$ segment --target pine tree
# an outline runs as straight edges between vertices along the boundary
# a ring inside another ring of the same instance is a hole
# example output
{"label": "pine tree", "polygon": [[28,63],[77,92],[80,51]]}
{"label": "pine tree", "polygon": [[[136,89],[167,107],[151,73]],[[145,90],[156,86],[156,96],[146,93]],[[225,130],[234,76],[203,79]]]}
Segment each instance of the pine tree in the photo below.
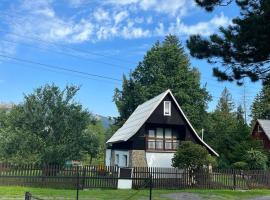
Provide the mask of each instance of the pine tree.
{"label": "pine tree", "polygon": [[218,111],[228,114],[232,112],[234,108],[234,104],[232,98],[232,96],[226,87],[225,87],[218,102],[218,104],[216,110],[217,111]]}
{"label": "pine tree", "polygon": [[115,91],[114,100],[118,109],[120,116],[117,121],[120,126],[130,115],[138,105],[168,89],[171,89],[182,108],[196,128],[202,128],[203,122],[206,118],[206,114],[207,104],[210,99],[209,95],[205,88],[200,86],[200,75],[197,69],[191,67],[188,56],[186,54],[182,45],[177,37],[169,34],[162,43],[156,42],[150,50],[146,54],[143,59],[138,65],[134,71],[130,74],[128,78],[124,77],[123,82],[122,89],[116,89]]}
{"label": "pine tree", "polygon": [[270,84],[266,84],[268,85],[264,85],[262,89],[259,94],[258,93],[251,107],[251,112],[252,122],[253,124],[255,120],[260,119],[269,119],[270,121]]}

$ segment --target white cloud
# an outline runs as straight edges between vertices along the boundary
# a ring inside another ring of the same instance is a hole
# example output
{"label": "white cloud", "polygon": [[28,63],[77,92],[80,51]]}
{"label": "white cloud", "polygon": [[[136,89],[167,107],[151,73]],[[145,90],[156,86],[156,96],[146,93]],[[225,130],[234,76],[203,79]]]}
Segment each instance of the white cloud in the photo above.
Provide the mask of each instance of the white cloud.
{"label": "white cloud", "polygon": [[27,0],[22,3],[17,9],[21,12],[28,13],[25,15],[20,17],[19,19],[15,18],[11,19],[13,20],[10,26],[11,30],[16,33],[21,35],[25,35],[29,37],[33,37],[48,41],[56,42],[77,43],[87,41],[92,33],[93,29],[92,23],[83,18],[77,22],[67,19],[63,19],[58,16],[55,12],[49,1],[35,1]]}
{"label": "white cloud", "polygon": [[130,25],[128,25],[124,27],[123,28],[121,33],[123,37],[127,39],[138,38],[142,38],[149,37],[151,36],[151,32],[149,30],[145,30],[139,27],[133,27],[135,26],[128,24]]}
{"label": "white cloud", "polygon": [[231,22],[231,20],[222,13],[221,14],[217,16],[217,15],[209,21],[204,22],[200,22],[196,24],[192,25],[188,25],[182,22],[180,18],[179,17],[177,18],[175,23],[171,23],[166,34],[169,33],[180,35],[185,35],[200,34],[204,36],[208,36],[215,32],[220,26],[226,26],[230,24]]}
{"label": "white cloud", "polygon": [[[131,39],[152,37],[157,36],[164,36],[168,34],[185,35],[196,34],[209,35],[217,30],[218,26],[225,26],[230,23],[230,19],[223,14],[217,15],[208,21],[200,22],[191,25],[184,22],[183,17],[189,9],[194,5],[188,0],[106,0],[106,3],[97,4],[92,10],[80,10],[83,15],[76,13],[68,17],[61,15],[53,6],[54,0],[45,1],[41,0],[31,1],[33,0],[25,0],[20,4],[12,9],[26,14],[17,18],[15,14],[14,17],[7,20],[9,24],[9,29],[14,33],[40,39],[48,42],[71,43],[96,42],[102,40],[107,40],[117,38]],[[79,4],[87,0],[73,0]],[[15,48],[11,47],[9,52],[13,52]],[[0,43],[0,49],[6,45]],[[147,12],[147,14],[141,12]]]}
{"label": "white cloud", "polygon": [[111,4],[119,6],[127,6],[136,5],[138,9],[146,11],[152,10],[159,13],[163,13],[174,16],[177,15],[182,15],[180,16],[186,15],[188,10],[195,7],[195,3],[193,1],[189,0],[107,0],[106,3]]}
{"label": "white cloud", "polygon": [[119,24],[121,22],[126,18],[128,17],[128,12],[126,11],[122,11],[120,12],[115,14],[113,18],[114,18],[115,24]]}
{"label": "white cloud", "polygon": [[98,8],[93,14],[93,15],[96,21],[97,20],[98,22],[105,21],[106,21],[110,19],[109,12],[108,12],[101,8]]}

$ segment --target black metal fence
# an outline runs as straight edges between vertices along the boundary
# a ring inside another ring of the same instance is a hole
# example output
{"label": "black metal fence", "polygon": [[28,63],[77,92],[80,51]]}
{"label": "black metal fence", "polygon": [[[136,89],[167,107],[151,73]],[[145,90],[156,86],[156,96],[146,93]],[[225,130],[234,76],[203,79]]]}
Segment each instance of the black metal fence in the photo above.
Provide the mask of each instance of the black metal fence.
{"label": "black metal fence", "polygon": [[133,188],[142,188],[144,184],[143,178],[152,176],[152,184],[153,188],[166,189],[187,189],[191,188],[212,189],[245,189],[266,188],[270,188],[270,171],[258,170],[244,170],[226,169],[228,170],[220,169],[215,169],[211,170],[207,169],[203,169],[195,171],[172,168],[165,168],[143,167],[133,167]]}
{"label": "black metal fence", "polygon": [[[197,171],[183,170],[172,168],[137,167],[133,167],[130,174],[123,178],[132,179],[132,188],[138,189],[146,187],[147,183],[151,178],[151,184],[153,188],[166,189],[182,189],[191,188],[214,189],[243,189],[266,188],[270,188],[270,171],[256,170],[224,170],[216,169],[210,170],[206,169]],[[118,181],[121,169],[115,166],[110,167],[100,166],[87,166],[66,168],[61,166],[43,165],[45,166],[24,165],[0,164],[0,185],[9,186],[7,185],[26,186],[37,187],[60,188],[75,188],[79,187],[80,189],[89,188],[117,188]]]}
{"label": "black metal fence", "polygon": [[77,188],[78,181],[80,189],[89,188],[117,188],[118,176],[118,172],[119,168],[114,166],[110,167],[102,166],[90,166],[76,167],[66,168],[61,166],[55,165],[46,165],[42,166],[28,165],[20,165],[4,164],[0,164],[0,185],[8,185],[25,186],[38,187],[61,188]]}

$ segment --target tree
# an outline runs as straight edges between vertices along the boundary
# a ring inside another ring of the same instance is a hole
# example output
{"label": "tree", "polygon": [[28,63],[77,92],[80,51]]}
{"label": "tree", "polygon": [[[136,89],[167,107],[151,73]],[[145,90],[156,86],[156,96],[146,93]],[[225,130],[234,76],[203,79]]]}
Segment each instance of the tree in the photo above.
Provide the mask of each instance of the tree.
{"label": "tree", "polygon": [[[204,38],[199,35],[192,35],[187,42],[188,47],[192,56],[201,59],[207,59],[207,61],[215,66],[213,69],[213,75],[219,79],[217,80],[236,81],[239,85],[243,84],[243,78],[248,77],[253,81],[256,81],[260,79],[265,83],[270,82],[270,48],[268,44],[270,43],[270,0],[235,0],[236,4],[240,9],[240,16],[233,19],[232,24],[227,27],[220,27],[220,34],[213,34],[208,38]],[[234,0],[195,0],[199,6],[203,7],[208,11],[212,11],[215,7],[223,4],[227,5]],[[220,69],[220,66],[226,69]]]}
{"label": "tree", "polygon": [[267,167],[267,161],[268,159],[266,155],[260,151],[252,149],[248,151],[247,150],[245,160],[248,165],[249,169],[254,170],[265,170]]}
{"label": "tree", "polygon": [[92,122],[94,123],[89,124],[87,128],[84,132],[83,146],[86,152],[85,155],[87,155],[89,158],[89,164],[93,164],[93,159],[97,159],[95,164],[99,164],[104,161],[105,141],[105,131],[106,131],[101,121],[100,120],[96,120]]}
{"label": "tree", "polygon": [[205,129],[205,141],[211,145],[220,155],[218,159],[218,164],[220,168],[230,168],[234,166],[234,163],[244,161],[246,153],[249,149],[253,148],[260,151],[261,147],[257,141],[254,141],[250,136],[250,128],[245,122],[243,114],[243,110],[240,105],[235,112],[234,102],[233,104],[232,96],[229,91],[225,88],[222,93],[217,105],[215,111],[209,114],[209,120],[208,125]]}
{"label": "tree", "polygon": [[102,144],[100,138],[100,132],[97,131],[92,129],[91,124],[88,128],[83,131],[82,138],[82,144],[81,148],[85,151],[84,156],[89,156],[89,164],[92,164],[92,160],[98,156],[98,153],[104,151],[100,148],[100,144]]}
{"label": "tree", "polygon": [[259,94],[258,93],[251,107],[251,115],[253,123],[258,119],[269,119],[270,121],[270,84],[266,84],[268,85],[264,85],[262,89]]}
{"label": "tree", "polygon": [[176,153],[174,155],[173,160],[172,158],[173,167],[176,167],[180,169],[188,169],[193,171],[196,170],[200,169],[204,166],[208,166],[209,162],[209,154],[205,147],[202,146],[198,144],[196,144],[190,141],[183,141],[179,146]]}
{"label": "tree", "polygon": [[168,35],[162,43],[158,42],[154,44],[152,48],[145,54],[143,61],[140,62],[134,71],[130,73],[128,79],[125,75],[123,79],[122,89],[115,89],[114,100],[118,109],[120,116],[117,121],[120,126],[130,115],[136,108],[140,104],[168,89],[171,89],[179,103],[193,124],[197,129],[202,128],[204,119],[206,118],[206,114],[207,104],[210,99],[210,97],[205,87],[201,88],[200,83],[200,75],[197,69],[191,67],[187,56],[179,40],[176,36]]}
{"label": "tree", "polygon": [[234,108],[234,104],[232,98],[232,96],[227,88],[225,86],[224,90],[223,90],[220,98],[217,105],[216,111],[221,112],[226,115],[231,113],[232,112]]}
{"label": "tree", "polygon": [[31,94],[24,96],[24,101],[20,104],[12,107],[7,117],[7,124],[4,129],[4,133],[2,134],[0,146],[1,160],[10,161],[17,163],[30,163],[62,164],[67,160],[79,160],[83,157],[84,150],[82,147],[86,136],[84,132],[91,120],[91,114],[86,110],[84,110],[80,104],[74,101],[74,98],[79,89],[77,86],[66,86],[64,90],[54,85],[46,85],[43,87],[38,88]]}

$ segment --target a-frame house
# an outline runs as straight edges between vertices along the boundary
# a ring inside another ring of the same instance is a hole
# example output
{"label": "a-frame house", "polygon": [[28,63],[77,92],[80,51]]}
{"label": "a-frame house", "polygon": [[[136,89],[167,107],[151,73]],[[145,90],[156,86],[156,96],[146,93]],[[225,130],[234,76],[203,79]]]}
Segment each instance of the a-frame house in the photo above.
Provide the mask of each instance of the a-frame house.
{"label": "a-frame house", "polygon": [[141,167],[139,166],[148,167],[171,167],[172,163],[172,158],[178,146],[181,141],[190,140],[198,144],[205,146],[209,153],[216,156],[219,156],[214,150],[201,139],[187,118],[170,90],[166,90],[166,91],[138,106],[121,128],[117,130],[114,134],[106,143],[107,147],[106,152],[106,165],[110,166],[117,165],[121,167]]}

